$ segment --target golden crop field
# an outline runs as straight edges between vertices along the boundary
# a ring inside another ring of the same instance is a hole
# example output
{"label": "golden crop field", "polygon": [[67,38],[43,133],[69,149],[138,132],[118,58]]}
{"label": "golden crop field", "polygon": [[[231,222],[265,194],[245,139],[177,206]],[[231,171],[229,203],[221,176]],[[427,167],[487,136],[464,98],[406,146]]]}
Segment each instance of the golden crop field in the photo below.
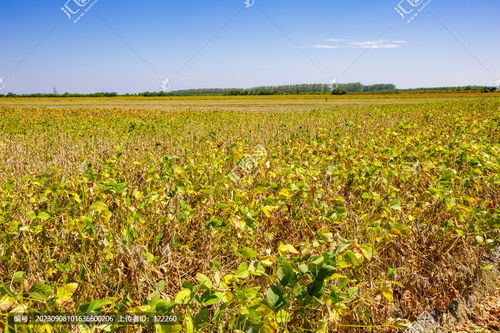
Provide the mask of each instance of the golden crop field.
{"label": "golden crop field", "polygon": [[[107,332],[401,332],[424,311],[446,311],[458,295],[467,295],[484,271],[495,269],[481,258],[499,246],[499,147],[500,93],[483,94],[418,94],[340,96],[322,95],[302,96],[232,97],[0,98],[0,327],[7,332]],[[156,314],[163,319],[151,327],[124,326],[119,323],[91,327],[64,325],[18,325],[7,321],[7,314],[29,312],[41,314]]]}

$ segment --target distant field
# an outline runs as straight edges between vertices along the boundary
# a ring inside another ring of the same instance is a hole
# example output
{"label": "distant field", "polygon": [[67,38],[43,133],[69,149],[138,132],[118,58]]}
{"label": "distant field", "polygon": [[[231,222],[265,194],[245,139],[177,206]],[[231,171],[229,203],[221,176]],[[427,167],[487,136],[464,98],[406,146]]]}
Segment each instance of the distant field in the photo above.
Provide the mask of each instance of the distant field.
{"label": "distant field", "polygon": [[[155,325],[156,332],[229,332],[334,332],[399,331],[426,309],[446,310],[457,295],[467,294],[485,265],[480,256],[499,245],[499,148],[500,93],[470,94],[325,95],[303,96],[128,98],[0,98],[0,313],[28,310],[43,313],[176,313],[180,319],[177,325]],[[46,328],[56,333],[63,328]],[[0,327],[6,329],[5,315]]]}
{"label": "distant field", "polygon": [[102,98],[0,98],[0,106],[23,107],[77,108],[108,108],[131,109],[162,110],[237,110],[260,111],[266,110],[275,111],[286,111],[309,110],[320,108],[326,108],[338,105],[349,106],[388,104],[410,104],[428,102],[435,102],[451,100],[493,97],[500,97],[500,92],[494,93],[429,93],[373,94],[343,95],[339,96],[329,95],[294,95],[258,96],[197,96],[175,97],[124,97]]}

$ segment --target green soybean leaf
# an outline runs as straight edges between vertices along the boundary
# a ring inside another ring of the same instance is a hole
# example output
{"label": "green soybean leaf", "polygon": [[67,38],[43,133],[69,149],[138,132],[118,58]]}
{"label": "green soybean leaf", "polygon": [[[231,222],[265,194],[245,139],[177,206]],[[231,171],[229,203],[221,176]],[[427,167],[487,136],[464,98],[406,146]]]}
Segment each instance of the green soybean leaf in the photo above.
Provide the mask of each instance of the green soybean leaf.
{"label": "green soybean leaf", "polygon": [[248,278],[250,275],[248,263],[244,262],[245,263],[241,263],[235,273],[235,275],[237,278],[244,279]]}
{"label": "green soybean leaf", "polygon": [[240,252],[241,256],[245,258],[246,259],[251,259],[257,257],[257,253],[252,249],[247,247],[244,247]]}
{"label": "green soybean leaf", "polygon": [[112,302],[108,300],[97,299],[87,303],[86,303],[80,306],[79,311],[82,313],[91,313],[95,312],[99,310],[103,307],[107,305],[112,304]]}
{"label": "green soybean leaf", "polygon": [[30,288],[29,293],[30,297],[31,297],[36,300],[43,301],[47,300],[49,297],[53,295],[53,291],[51,287],[47,285],[43,282],[37,282]]}
{"label": "green soybean leaf", "polygon": [[389,207],[394,210],[401,210],[401,201],[396,199],[392,200],[391,200],[389,204]]}
{"label": "green soybean leaf", "polygon": [[274,285],[270,287],[269,288],[266,295],[267,302],[273,307],[273,308],[277,310],[284,306],[286,303],[283,292],[281,290],[278,286]]}

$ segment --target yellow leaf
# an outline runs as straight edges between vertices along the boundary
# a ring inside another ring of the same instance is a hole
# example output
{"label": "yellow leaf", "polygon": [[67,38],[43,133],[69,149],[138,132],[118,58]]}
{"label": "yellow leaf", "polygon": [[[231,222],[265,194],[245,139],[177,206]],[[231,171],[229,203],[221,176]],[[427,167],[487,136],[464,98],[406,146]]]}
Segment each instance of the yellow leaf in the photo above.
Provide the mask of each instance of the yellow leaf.
{"label": "yellow leaf", "polygon": [[151,306],[149,305],[144,305],[142,306],[137,306],[132,308],[127,312],[134,314],[143,314],[148,312],[149,310],[150,312]]}
{"label": "yellow leaf", "polygon": [[279,191],[279,195],[284,197],[288,198],[292,197],[293,194],[287,189],[282,189]]}
{"label": "yellow leaf", "polygon": [[71,298],[78,287],[78,283],[69,283],[57,288],[57,293],[56,291],[57,299],[57,303],[60,304],[67,300],[71,299]]}
{"label": "yellow leaf", "polygon": [[177,304],[184,304],[186,303],[186,299],[190,296],[192,290],[185,288],[177,294],[175,298],[176,305]]}
{"label": "yellow leaf", "polygon": [[178,166],[174,166],[173,169],[174,173],[178,174],[182,174],[184,172],[182,168]]}
{"label": "yellow leaf", "polygon": [[157,333],[178,333],[182,332],[182,326],[179,324],[156,324],[155,327]]}
{"label": "yellow leaf", "polygon": [[99,212],[105,211],[107,209],[107,205],[102,201],[97,201],[92,204],[91,209],[92,209]]}
{"label": "yellow leaf", "polygon": [[392,303],[394,300],[393,294],[393,290],[389,287],[383,287],[381,290],[382,294],[388,301]]}
{"label": "yellow leaf", "polygon": [[319,333],[326,333],[328,328],[328,321],[326,320],[321,320],[319,321],[318,322],[318,326],[316,332]]}
{"label": "yellow leaf", "polygon": [[143,193],[140,191],[136,189],[134,189],[133,194],[134,198],[139,200],[140,199],[143,197]]}
{"label": "yellow leaf", "polygon": [[270,218],[271,216],[270,212],[279,208],[278,206],[266,206],[262,208],[262,212],[264,213],[266,217]]}
{"label": "yellow leaf", "polygon": [[282,253],[288,253],[299,254],[299,253],[295,248],[293,245],[289,244],[284,245],[283,243],[280,243],[279,248],[278,246],[278,251]]}
{"label": "yellow leaf", "polygon": [[264,258],[259,261],[261,262],[263,266],[268,267],[272,266],[273,264],[272,257],[270,256],[268,256]]}
{"label": "yellow leaf", "polygon": [[15,300],[7,295],[4,295],[2,299],[0,301],[0,311],[5,312],[9,310],[15,303]]}
{"label": "yellow leaf", "polygon": [[224,293],[222,297],[223,302],[225,303],[229,303],[233,300],[235,296],[230,292],[224,292]]}
{"label": "yellow leaf", "polygon": [[192,316],[186,315],[186,317],[184,319],[184,323],[186,331],[186,333],[193,333],[194,331],[194,326],[193,321],[191,317]]}

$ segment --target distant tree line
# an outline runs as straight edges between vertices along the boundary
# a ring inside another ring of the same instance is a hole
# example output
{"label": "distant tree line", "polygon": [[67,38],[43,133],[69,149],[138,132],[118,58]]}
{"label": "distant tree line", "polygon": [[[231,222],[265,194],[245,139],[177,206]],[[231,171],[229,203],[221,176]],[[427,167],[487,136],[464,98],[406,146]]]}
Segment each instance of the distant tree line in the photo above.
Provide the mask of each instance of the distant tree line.
{"label": "distant tree line", "polygon": [[257,95],[279,95],[312,94],[331,94],[338,95],[362,93],[398,93],[402,92],[407,93],[444,92],[494,92],[498,88],[481,86],[448,87],[426,88],[399,89],[393,84],[382,84],[364,85],[359,83],[329,84],[306,84],[271,86],[264,86],[245,89],[239,88],[217,88],[197,89],[181,90],[169,92],[160,91],[158,92],[145,92],[134,94],[118,94],[115,92],[101,92],[89,94],[79,94],[69,93],[57,94],[56,92],[44,94],[40,93],[32,94],[19,94],[9,93],[0,97],[105,97],[128,96],[160,97],[171,96],[221,95],[232,96]]}
{"label": "distant tree line", "polygon": [[173,93],[180,95],[207,95],[211,94],[237,96],[240,95],[264,95],[297,94],[310,94],[331,93],[336,89],[344,90],[348,93],[391,92],[397,91],[395,84],[384,84],[364,85],[360,83],[347,83],[345,84],[337,84],[333,85],[325,84],[302,84],[292,85],[270,86],[262,86],[245,89],[236,88],[230,89],[198,89],[173,91]]}
{"label": "distant tree line", "polygon": [[44,93],[25,94],[21,94],[9,93],[5,95],[0,95],[0,97],[114,97],[119,96],[118,93],[114,92],[97,92],[99,93],[84,94],[68,93],[60,94],[54,93],[50,93],[42,94]]}
{"label": "distant tree line", "polygon": [[482,92],[480,93],[494,92],[498,90],[496,87],[476,86],[465,86],[461,87],[443,87],[423,88],[401,89],[398,91],[403,92],[417,93],[428,92]]}

